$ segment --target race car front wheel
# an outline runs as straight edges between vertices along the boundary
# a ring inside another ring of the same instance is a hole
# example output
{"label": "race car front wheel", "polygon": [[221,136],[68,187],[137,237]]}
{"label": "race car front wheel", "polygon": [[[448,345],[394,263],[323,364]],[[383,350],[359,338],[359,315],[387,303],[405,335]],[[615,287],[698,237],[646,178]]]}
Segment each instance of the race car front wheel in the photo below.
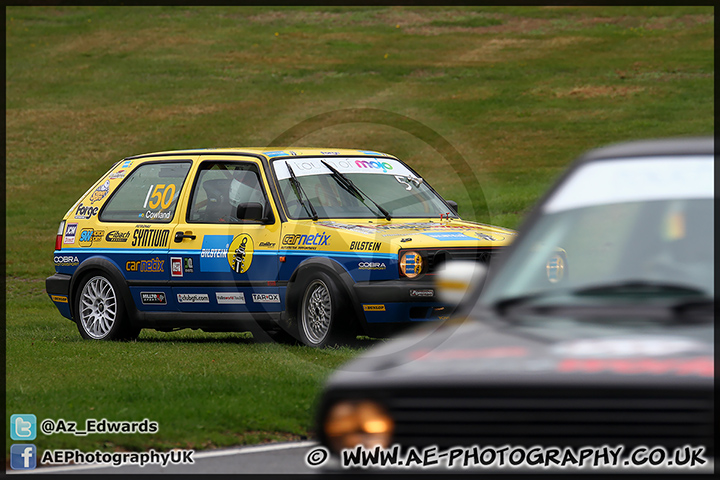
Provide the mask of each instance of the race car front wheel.
{"label": "race car front wheel", "polygon": [[301,341],[306,345],[320,348],[345,343],[351,339],[353,330],[346,299],[330,277],[323,272],[316,272],[306,282],[300,303],[297,317],[298,321],[298,333]]}
{"label": "race car front wheel", "polygon": [[96,274],[88,277],[82,284],[77,295],[76,306],[78,330],[83,338],[94,340],[123,340],[137,338],[140,329],[133,328],[129,323],[124,305],[119,296],[118,291],[110,279],[101,274]]}

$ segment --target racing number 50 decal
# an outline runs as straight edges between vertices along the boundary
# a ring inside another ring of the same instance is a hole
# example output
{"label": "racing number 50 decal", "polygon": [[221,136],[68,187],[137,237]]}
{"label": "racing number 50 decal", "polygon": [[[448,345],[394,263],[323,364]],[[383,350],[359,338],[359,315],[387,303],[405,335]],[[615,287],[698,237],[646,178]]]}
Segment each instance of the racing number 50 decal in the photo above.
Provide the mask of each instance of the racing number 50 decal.
{"label": "racing number 50 decal", "polygon": [[253,241],[251,236],[247,234],[241,234],[236,236],[235,236],[228,249],[227,258],[231,268],[236,273],[242,274],[246,272],[251,266],[254,249]]}
{"label": "racing number 50 decal", "polygon": [[169,208],[173,200],[176,188],[174,184],[158,184],[156,185],[151,185],[148,191],[143,208],[157,209],[159,207],[164,210]]}

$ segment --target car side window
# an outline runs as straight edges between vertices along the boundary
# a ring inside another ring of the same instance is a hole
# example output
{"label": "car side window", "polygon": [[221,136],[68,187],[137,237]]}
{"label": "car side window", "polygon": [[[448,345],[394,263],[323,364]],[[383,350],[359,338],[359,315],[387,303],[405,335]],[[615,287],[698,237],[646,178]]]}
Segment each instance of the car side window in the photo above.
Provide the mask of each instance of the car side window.
{"label": "car side window", "polygon": [[198,174],[198,180],[195,185],[188,215],[188,223],[252,223],[263,222],[270,214],[270,207],[261,185],[260,177],[257,165],[252,163],[235,162],[231,163],[215,162],[207,162],[202,164]]}
{"label": "car side window", "polygon": [[161,163],[149,163],[141,165],[132,172],[115,191],[104,207],[99,217],[100,221],[121,221],[151,223],[169,223],[173,218],[177,205],[177,201],[183,185],[191,166],[191,162],[183,162],[171,163],[163,162]]}

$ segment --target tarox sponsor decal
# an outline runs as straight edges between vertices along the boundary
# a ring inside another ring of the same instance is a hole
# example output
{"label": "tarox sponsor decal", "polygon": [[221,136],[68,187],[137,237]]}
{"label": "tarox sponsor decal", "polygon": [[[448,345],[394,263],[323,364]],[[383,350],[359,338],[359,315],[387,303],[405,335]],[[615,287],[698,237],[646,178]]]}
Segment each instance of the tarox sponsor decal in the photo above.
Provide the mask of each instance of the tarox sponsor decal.
{"label": "tarox sponsor decal", "polygon": [[381,247],[381,242],[368,242],[352,241],[349,248],[352,252],[354,250],[371,251],[379,251]]}
{"label": "tarox sponsor decal", "polygon": [[414,297],[415,298],[419,297],[422,298],[433,297],[435,293],[433,289],[410,289],[409,294],[410,292],[410,297]]}
{"label": "tarox sponsor decal", "polygon": [[132,246],[145,247],[163,247],[167,246],[170,233],[170,230],[166,229],[161,230],[159,229],[152,229],[138,228],[133,231],[133,240],[131,244]]}
{"label": "tarox sponsor decal", "polygon": [[83,203],[80,203],[77,208],[74,217],[76,219],[90,219],[98,213],[99,207],[87,206],[83,205]]}
{"label": "tarox sponsor decal", "polygon": [[131,234],[129,231],[125,232],[122,232],[114,230],[107,233],[105,237],[106,242],[116,243],[120,242],[124,243],[129,239]]}
{"label": "tarox sponsor decal", "polygon": [[385,270],[386,268],[386,264],[382,262],[359,262],[358,265],[358,269],[363,270]]}
{"label": "tarox sponsor decal", "polygon": [[253,302],[258,303],[280,303],[280,298],[279,294],[257,294],[253,293],[252,296]]}
{"label": "tarox sponsor decal", "polygon": [[162,260],[158,257],[149,260],[131,261],[126,261],[126,271],[148,273],[160,273],[164,272],[164,260]]}
{"label": "tarox sponsor decal", "polygon": [[100,186],[91,194],[90,199],[90,203],[94,203],[103,199],[108,193],[110,184],[109,180],[105,180],[107,181]]}
{"label": "tarox sponsor decal", "polygon": [[166,296],[164,292],[141,292],[140,295],[142,304],[149,305],[149,304],[156,305],[166,305],[167,303]]}
{"label": "tarox sponsor decal", "polygon": [[366,304],[364,305],[363,306],[363,310],[366,311],[385,311],[385,306],[384,304],[376,305],[372,305]]}
{"label": "tarox sponsor decal", "polygon": [[282,237],[282,246],[288,248],[304,248],[313,249],[319,246],[327,246],[331,235],[326,235],[325,232],[312,234],[287,234]]}
{"label": "tarox sponsor decal", "polygon": [[177,294],[177,299],[179,303],[209,303],[209,294],[198,294],[194,293],[192,294]]}
{"label": "tarox sponsor decal", "polygon": [[58,255],[54,256],[54,266],[75,266],[79,265],[79,260],[77,256],[67,255]]}
{"label": "tarox sponsor decal", "polygon": [[171,276],[176,277],[183,277],[183,261],[182,257],[171,257]]}
{"label": "tarox sponsor decal", "polygon": [[63,241],[64,244],[74,244],[78,225],[77,223],[69,223],[66,228],[65,235]]}
{"label": "tarox sponsor decal", "polygon": [[216,292],[216,300],[218,304],[245,304],[245,298],[243,292]]}
{"label": "tarox sponsor decal", "polygon": [[51,296],[52,301],[60,303],[68,303],[68,299],[66,296],[52,295]]}
{"label": "tarox sponsor decal", "polygon": [[250,267],[252,262],[254,247],[252,238],[247,234],[240,234],[234,238],[229,247],[227,257],[228,262],[231,268],[235,273],[242,274],[246,272]]}

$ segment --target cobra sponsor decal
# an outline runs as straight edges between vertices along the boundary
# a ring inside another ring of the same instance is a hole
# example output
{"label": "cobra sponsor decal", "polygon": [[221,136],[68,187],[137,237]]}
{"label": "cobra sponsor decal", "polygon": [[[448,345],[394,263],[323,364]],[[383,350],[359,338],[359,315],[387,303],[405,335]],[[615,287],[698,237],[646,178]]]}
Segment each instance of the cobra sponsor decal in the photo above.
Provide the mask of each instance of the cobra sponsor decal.
{"label": "cobra sponsor decal", "polygon": [[106,182],[100,186],[91,194],[90,199],[90,203],[94,203],[103,199],[108,194],[110,183],[107,179]]}
{"label": "cobra sponsor decal", "polygon": [[69,223],[66,228],[65,235],[63,241],[64,244],[74,244],[78,225],[77,223]]}
{"label": "cobra sponsor decal", "polygon": [[126,271],[134,272],[151,273],[160,273],[164,272],[164,260],[162,260],[158,257],[149,260],[131,261],[126,261]]}
{"label": "cobra sponsor decal", "polygon": [[252,296],[253,302],[258,303],[280,303],[280,298],[279,294],[257,294],[253,293]]}
{"label": "cobra sponsor decal", "polygon": [[235,237],[229,247],[227,257],[228,262],[231,268],[235,273],[242,274],[246,272],[250,268],[252,261],[254,248],[252,238],[247,234],[240,234]]}
{"label": "cobra sponsor decal", "polygon": [[410,297],[417,298],[424,298],[433,297],[435,293],[433,289],[410,289],[409,294],[410,292]]}
{"label": "cobra sponsor decal", "polygon": [[183,277],[183,261],[182,257],[171,257],[171,276],[176,277]]}
{"label": "cobra sponsor decal", "polygon": [[54,258],[54,264],[57,266],[75,266],[79,265],[79,260],[77,256],[67,255],[55,255]]}
{"label": "cobra sponsor decal", "polygon": [[363,310],[366,311],[385,311],[385,305],[383,304],[376,305],[364,304],[363,306]]}
{"label": "cobra sponsor decal", "polygon": [[209,303],[209,294],[198,294],[194,293],[192,294],[177,294],[177,299],[179,303]]}
{"label": "cobra sponsor decal", "polygon": [[126,242],[130,237],[131,233],[129,231],[125,232],[122,232],[114,230],[109,232],[105,237],[105,242],[117,243],[121,242],[122,243]]}
{"label": "cobra sponsor decal", "polygon": [[354,250],[371,251],[379,251],[381,247],[381,242],[368,242],[352,241],[349,248],[352,252]]}
{"label": "cobra sponsor decal", "polygon": [[166,296],[164,292],[141,292],[140,295],[142,304],[147,305],[166,305],[167,303]]}
{"label": "cobra sponsor decal", "polygon": [[68,303],[68,297],[64,296],[55,295],[51,295],[51,297],[52,301],[60,303]]}
{"label": "cobra sponsor decal", "polygon": [[312,234],[285,234],[282,239],[282,244],[284,247],[307,248],[313,248],[319,246],[327,246],[331,235],[326,235],[325,232]]}
{"label": "cobra sponsor decal", "polygon": [[218,304],[246,304],[245,300],[244,293],[240,292],[216,292],[216,300]]}
{"label": "cobra sponsor decal", "polygon": [[363,270],[385,270],[386,268],[386,264],[382,262],[359,262],[358,265],[358,269]]}
{"label": "cobra sponsor decal", "polygon": [[159,229],[152,229],[138,228],[133,231],[133,240],[131,244],[132,246],[145,247],[163,247],[167,246],[170,233],[170,230],[166,229],[161,230]]}
{"label": "cobra sponsor decal", "polygon": [[99,207],[86,206],[81,202],[76,210],[74,218],[77,219],[89,219],[98,214]]}

